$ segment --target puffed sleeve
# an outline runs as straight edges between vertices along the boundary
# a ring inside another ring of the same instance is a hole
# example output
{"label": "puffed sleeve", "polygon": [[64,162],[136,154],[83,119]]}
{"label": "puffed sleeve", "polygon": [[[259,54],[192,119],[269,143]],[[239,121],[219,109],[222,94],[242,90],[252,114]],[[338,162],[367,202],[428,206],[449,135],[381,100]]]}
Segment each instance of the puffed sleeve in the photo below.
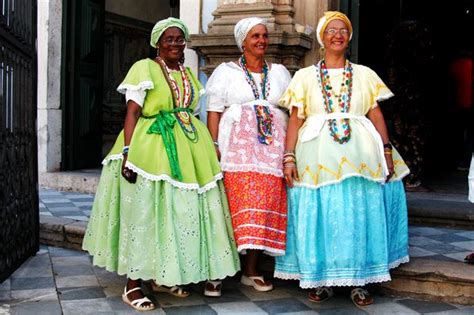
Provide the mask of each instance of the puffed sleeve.
{"label": "puffed sleeve", "polygon": [[127,91],[139,91],[144,92],[147,90],[153,89],[154,87],[150,71],[150,66],[149,62],[145,59],[135,62],[128,72],[125,78],[119,86],[118,85],[117,91],[122,94],[127,94]]}
{"label": "puffed sleeve", "polygon": [[224,112],[227,101],[226,92],[229,85],[227,78],[227,67],[223,62],[214,70],[212,74],[208,80],[206,85],[207,105],[207,111],[218,112]]}
{"label": "puffed sleeve", "polygon": [[394,95],[391,91],[385,84],[382,80],[376,73],[376,72],[367,67],[365,72],[367,85],[369,90],[369,102],[370,110],[378,106],[378,102],[388,99],[394,96]]}
{"label": "puffed sleeve", "polygon": [[279,101],[280,106],[288,109],[291,115],[294,106],[298,111],[298,118],[302,119],[306,118],[304,106],[305,100],[305,87],[303,77],[301,71],[297,71],[292,79],[289,84],[288,87],[282,96]]}

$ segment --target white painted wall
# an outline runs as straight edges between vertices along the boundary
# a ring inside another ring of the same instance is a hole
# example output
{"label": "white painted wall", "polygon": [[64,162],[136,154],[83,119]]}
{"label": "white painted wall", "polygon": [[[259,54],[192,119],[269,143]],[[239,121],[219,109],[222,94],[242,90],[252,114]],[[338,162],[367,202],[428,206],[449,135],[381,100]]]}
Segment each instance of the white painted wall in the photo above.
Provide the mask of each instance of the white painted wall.
{"label": "white painted wall", "polygon": [[37,128],[38,136],[38,169],[39,173],[55,171],[59,171],[60,168],[61,156],[62,111],[60,107],[60,89],[61,57],[62,0],[40,0],[37,5],[38,63],[37,104],[38,112]]}

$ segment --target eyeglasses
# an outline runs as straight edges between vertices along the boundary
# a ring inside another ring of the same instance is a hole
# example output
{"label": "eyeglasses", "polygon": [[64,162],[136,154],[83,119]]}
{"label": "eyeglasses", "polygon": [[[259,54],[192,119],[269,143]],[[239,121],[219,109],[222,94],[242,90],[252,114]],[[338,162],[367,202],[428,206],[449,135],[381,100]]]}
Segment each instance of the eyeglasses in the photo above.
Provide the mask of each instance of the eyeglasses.
{"label": "eyeglasses", "polygon": [[181,38],[175,40],[172,38],[165,38],[161,41],[164,43],[170,46],[173,45],[181,46],[186,44],[186,43],[185,39]]}
{"label": "eyeglasses", "polygon": [[325,33],[332,36],[336,35],[338,33],[342,36],[348,36],[349,34],[349,30],[344,28],[340,29],[330,28],[326,30]]}

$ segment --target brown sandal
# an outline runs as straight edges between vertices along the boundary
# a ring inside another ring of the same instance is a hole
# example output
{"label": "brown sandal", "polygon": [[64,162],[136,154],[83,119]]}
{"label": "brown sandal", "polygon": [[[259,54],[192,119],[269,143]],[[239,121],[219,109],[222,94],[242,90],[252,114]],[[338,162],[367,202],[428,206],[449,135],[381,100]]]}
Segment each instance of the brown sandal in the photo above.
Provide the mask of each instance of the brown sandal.
{"label": "brown sandal", "polygon": [[368,291],[362,288],[356,288],[351,291],[350,297],[353,303],[358,307],[364,307],[370,305],[374,303],[374,301],[372,297]]}
{"label": "brown sandal", "polygon": [[333,289],[329,287],[318,287],[308,293],[308,300],[314,303],[321,303],[328,300],[329,299],[333,296]]}

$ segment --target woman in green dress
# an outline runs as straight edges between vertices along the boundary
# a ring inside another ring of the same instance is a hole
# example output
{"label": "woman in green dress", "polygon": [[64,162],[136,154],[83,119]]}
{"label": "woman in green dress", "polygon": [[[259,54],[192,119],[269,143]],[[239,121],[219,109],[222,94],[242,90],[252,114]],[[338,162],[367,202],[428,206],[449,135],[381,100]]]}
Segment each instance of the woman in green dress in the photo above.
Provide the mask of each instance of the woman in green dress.
{"label": "woman in green dress", "polygon": [[128,277],[128,281],[122,296],[124,302],[139,310],[151,310],[156,307],[141,291],[141,280],[153,280],[153,288],[159,291],[165,290],[172,294],[183,297],[189,295],[177,285],[199,282],[210,279],[221,279],[235,274],[239,269],[239,260],[235,245],[229,212],[222,181],[222,175],[212,140],[205,125],[193,115],[198,112],[198,99],[203,90],[201,85],[189,68],[183,66],[184,48],[189,35],[187,28],[180,19],[168,18],[157,23],[153,29],[150,44],[158,49],[157,58],[140,60],[134,64],[117,90],[125,95],[127,103],[127,112],[123,131],[119,135],[110,153],[106,156],[88,227],[84,239],[83,248],[91,254],[95,265]]}

